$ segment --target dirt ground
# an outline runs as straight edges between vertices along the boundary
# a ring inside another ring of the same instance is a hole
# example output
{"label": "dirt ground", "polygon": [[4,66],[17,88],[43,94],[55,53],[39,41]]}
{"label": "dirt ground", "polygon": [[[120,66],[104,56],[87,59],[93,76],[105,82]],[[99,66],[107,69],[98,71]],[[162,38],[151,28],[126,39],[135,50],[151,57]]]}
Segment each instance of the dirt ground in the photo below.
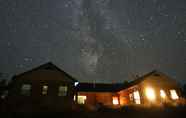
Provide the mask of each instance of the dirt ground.
{"label": "dirt ground", "polygon": [[154,108],[147,108],[129,107],[125,107],[116,110],[103,108],[98,110],[99,111],[90,111],[82,109],[83,110],[75,111],[57,112],[49,112],[51,111],[43,112],[20,112],[18,113],[6,111],[5,113],[1,112],[1,116],[3,116],[3,118],[13,118],[28,117],[26,118],[41,117],[46,118],[51,117],[78,118],[185,118],[186,116],[186,106],[182,106],[178,107],[172,107]]}

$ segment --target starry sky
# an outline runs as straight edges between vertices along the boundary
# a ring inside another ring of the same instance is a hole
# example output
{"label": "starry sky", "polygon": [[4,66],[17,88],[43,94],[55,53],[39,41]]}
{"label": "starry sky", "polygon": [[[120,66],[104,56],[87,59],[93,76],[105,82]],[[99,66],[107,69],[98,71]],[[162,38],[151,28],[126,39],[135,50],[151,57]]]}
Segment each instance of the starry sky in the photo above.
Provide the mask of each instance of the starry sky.
{"label": "starry sky", "polygon": [[136,74],[142,75],[156,69],[167,74],[181,83],[186,83],[186,0],[0,0],[0,72],[7,76],[11,76],[28,70],[50,61],[51,61],[62,69],[82,82],[122,82],[126,80],[133,80]]}

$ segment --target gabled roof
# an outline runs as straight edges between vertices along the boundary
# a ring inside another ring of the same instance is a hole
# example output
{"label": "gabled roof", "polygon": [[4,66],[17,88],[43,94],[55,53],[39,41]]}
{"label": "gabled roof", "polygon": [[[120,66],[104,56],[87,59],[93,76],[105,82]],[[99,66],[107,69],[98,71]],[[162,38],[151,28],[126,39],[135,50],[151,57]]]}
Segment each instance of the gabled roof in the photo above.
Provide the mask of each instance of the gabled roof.
{"label": "gabled roof", "polygon": [[113,92],[117,91],[123,87],[123,84],[119,83],[113,84],[97,83],[80,83],[76,86],[76,90],[82,92]]}
{"label": "gabled roof", "polygon": [[70,80],[74,82],[78,81],[75,79],[67,73],[59,68],[51,62],[49,62],[44,64],[43,64],[39,66],[28,71],[22,73],[14,76],[15,78],[18,77],[19,77],[32,72],[35,71],[42,69],[52,70],[56,70],[61,72],[66,75],[69,79],[72,79]]}
{"label": "gabled roof", "polygon": [[133,81],[130,82],[124,86],[125,87],[121,89],[125,89],[133,86],[138,84],[146,79],[148,79],[146,78],[152,75],[157,76],[163,76],[161,75],[166,76],[167,76],[167,75],[163,73],[156,70],[154,70],[150,72],[140,77],[139,77]]}
{"label": "gabled roof", "polygon": [[126,89],[133,86],[138,84],[143,81],[149,76],[153,75],[155,76],[166,75],[162,73],[157,71],[158,70],[154,70],[150,72],[140,77],[139,77],[133,81],[132,81],[128,83],[123,83],[111,84],[97,83],[93,84],[95,83],[79,83],[77,87],[76,88],[77,90],[81,92],[81,91],[84,92],[116,92],[121,90]]}

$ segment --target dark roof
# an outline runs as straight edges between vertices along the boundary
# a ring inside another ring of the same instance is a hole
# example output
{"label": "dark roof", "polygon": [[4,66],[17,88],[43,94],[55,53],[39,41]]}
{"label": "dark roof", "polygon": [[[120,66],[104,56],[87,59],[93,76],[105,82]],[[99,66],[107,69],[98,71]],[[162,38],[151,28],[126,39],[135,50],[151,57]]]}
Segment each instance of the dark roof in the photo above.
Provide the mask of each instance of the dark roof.
{"label": "dark roof", "polygon": [[[121,89],[125,89],[133,86],[138,84],[146,79],[146,77],[151,76],[151,75],[154,75],[154,76],[161,76],[163,73],[159,72],[160,71],[154,70],[140,77],[139,77],[136,79],[130,82],[124,86],[124,88]],[[164,74],[165,75],[165,74]]]}
{"label": "dark roof", "polygon": [[120,90],[123,86],[123,84],[119,83],[112,84],[98,83],[80,83],[76,86],[76,90],[78,91],[87,92],[114,92]]}
{"label": "dark roof", "polygon": [[150,72],[140,77],[139,77],[133,81],[126,83],[121,83],[111,84],[97,83],[93,84],[95,83],[79,83],[77,87],[76,86],[77,91],[88,92],[116,92],[121,90],[126,89],[135,85],[139,84],[141,82],[147,78],[145,77],[147,77],[151,75],[158,76],[162,75],[162,73],[157,71],[158,70],[154,70]]}
{"label": "dark roof", "polygon": [[64,71],[62,70],[51,62],[50,62],[43,64],[39,66],[28,71],[22,73],[14,76],[14,78],[21,76],[22,76],[31,72],[41,69],[53,70],[57,70],[63,73],[64,74],[70,79],[75,82],[77,81],[77,80]]}

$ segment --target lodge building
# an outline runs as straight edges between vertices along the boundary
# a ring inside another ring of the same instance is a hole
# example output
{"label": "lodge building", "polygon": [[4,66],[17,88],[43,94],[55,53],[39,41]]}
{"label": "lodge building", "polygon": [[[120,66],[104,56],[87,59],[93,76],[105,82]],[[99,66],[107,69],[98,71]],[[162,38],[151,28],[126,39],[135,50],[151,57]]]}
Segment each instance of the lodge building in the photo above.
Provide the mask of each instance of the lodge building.
{"label": "lodge building", "polygon": [[31,108],[38,108],[38,106],[47,109],[50,107],[52,109],[62,109],[62,108],[66,109],[70,109],[74,102],[73,99],[75,92],[74,84],[76,81],[75,79],[65,72],[63,71],[53,64],[49,62],[26,72],[20,74],[13,77],[11,82],[9,86],[9,91],[8,100],[11,108],[14,109],[21,107],[24,108],[24,104],[30,107]]}
{"label": "lodge building", "polygon": [[[18,107],[24,107],[26,105],[30,107],[30,108],[34,108],[39,106],[47,109],[49,107],[55,109],[71,109],[75,105],[79,104],[83,104],[89,108],[94,110],[98,106],[102,105],[107,107],[116,108],[127,105],[147,105],[145,106],[153,105],[174,104],[178,103],[179,99],[181,96],[181,91],[175,80],[174,80],[165,74],[157,71],[153,71],[126,84],[121,83],[117,84],[90,83],[82,83],[77,80],[50,62],[18,75],[17,75],[12,78],[12,81],[9,86],[9,94],[7,98],[9,102],[8,103],[12,109],[16,109]],[[12,107],[16,105],[16,108]]]}

